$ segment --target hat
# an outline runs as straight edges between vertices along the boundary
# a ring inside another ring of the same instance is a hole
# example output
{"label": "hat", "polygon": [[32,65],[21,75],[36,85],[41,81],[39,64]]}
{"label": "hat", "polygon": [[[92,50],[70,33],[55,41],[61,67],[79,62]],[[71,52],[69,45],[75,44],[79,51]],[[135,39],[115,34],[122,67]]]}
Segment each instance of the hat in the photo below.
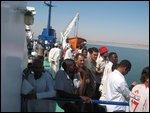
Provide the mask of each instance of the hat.
{"label": "hat", "polygon": [[31,52],[32,57],[33,56],[37,56],[37,54],[34,50],[34,52]]}
{"label": "hat", "polygon": [[54,46],[58,46],[58,43],[55,43]]}
{"label": "hat", "polygon": [[87,44],[87,42],[85,41],[82,43]]}
{"label": "hat", "polygon": [[34,61],[32,59],[28,59],[28,63],[32,63]]}
{"label": "hat", "polygon": [[45,44],[48,44],[48,42],[49,41],[45,40]]}
{"label": "hat", "polygon": [[99,48],[100,54],[101,55],[107,52],[108,52],[108,51],[107,47],[104,46]]}

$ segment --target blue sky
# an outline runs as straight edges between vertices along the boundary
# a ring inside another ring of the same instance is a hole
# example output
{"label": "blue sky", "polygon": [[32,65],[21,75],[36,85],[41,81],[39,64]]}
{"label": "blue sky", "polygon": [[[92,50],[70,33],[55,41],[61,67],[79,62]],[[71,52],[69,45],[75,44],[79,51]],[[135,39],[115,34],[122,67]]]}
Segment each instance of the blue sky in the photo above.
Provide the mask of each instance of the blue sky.
{"label": "blue sky", "polygon": [[[64,30],[64,29],[75,15],[78,11],[80,13],[79,24],[78,36],[86,39],[90,41],[97,41],[112,42],[121,43],[140,44],[149,45],[149,2],[147,1],[94,1],[54,1],[51,3],[57,7],[52,7],[51,20],[51,25],[56,31],[58,40],[60,37],[60,32]],[[43,28],[47,27],[48,15],[48,7],[44,5],[43,1],[28,1],[28,6],[30,6],[35,7],[37,14],[36,12],[34,23],[31,27],[33,32],[34,32],[35,37],[42,33]],[[69,36],[73,35],[72,31]]]}

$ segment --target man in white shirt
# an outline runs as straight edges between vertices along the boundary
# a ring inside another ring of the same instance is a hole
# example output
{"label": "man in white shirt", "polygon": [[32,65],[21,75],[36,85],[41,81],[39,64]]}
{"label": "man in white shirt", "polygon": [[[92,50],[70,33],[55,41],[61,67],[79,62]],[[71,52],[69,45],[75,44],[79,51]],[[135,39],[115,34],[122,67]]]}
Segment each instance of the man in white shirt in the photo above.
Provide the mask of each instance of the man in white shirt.
{"label": "man in white shirt", "polygon": [[[130,71],[131,67],[131,63],[127,60],[122,60],[118,65],[117,69],[115,69],[112,73],[111,72],[108,76],[106,88],[106,98],[108,101],[112,101],[123,102],[129,101],[130,97],[130,91],[127,84],[125,79],[124,76],[125,75]],[[107,111],[110,112],[125,112],[126,110],[126,106],[118,105],[107,105]]]}
{"label": "man in white shirt", "polygon": [[74,59],[73,53],[73,49],[71,47],[67,49],[64,56],[64,60],[67,59]]}
{"label": "man in white shirt", "polygon": [[56,106],[54,101],[48,100],[44,100],[44,98],[47,98],[56,96],[56,91],[54,89],[54,82],[51,75],[50,75],[47,71],[43,70],[43,61],[39,59],[35,59],[33,62],[33,72],[25,77],[24,78],[22,85],[22,94],[23,94],[25,99],[27,99],[27,111],[30,112],[54,112]]}
{"label": "man in white shirt", "polygon": [[99,90],[101,93],[100,101],[101,100],[106,100],[106,82],[108,74],[112,72],[112,67],[114,63],[115,65],[118,61],[118,58],[117,53],[113,52],[110,52],[108,56],[109,60],[109,61],[105,66],[104,70],[103,75],[99,89]]}
{"label": "man in white shirt", "polygon": [[61,63],[59,63],[61,56],[61,49],[59,47],[58,43],[55,43],[55,47],[50,50],[49,54],[49,58],[48,59],[50,63],[50,71],[53,77],[54,79],[56,74],[56,73],[59,69],[59,64]]}

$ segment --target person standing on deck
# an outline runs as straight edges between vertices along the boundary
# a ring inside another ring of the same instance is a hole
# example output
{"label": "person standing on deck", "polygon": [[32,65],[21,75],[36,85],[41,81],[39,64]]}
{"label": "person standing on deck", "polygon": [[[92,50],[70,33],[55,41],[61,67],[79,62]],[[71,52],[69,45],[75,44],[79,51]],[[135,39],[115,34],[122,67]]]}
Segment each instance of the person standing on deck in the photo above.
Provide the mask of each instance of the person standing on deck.
{"label": "person standing on deck", "polygon": [[118,60],[118,58],[117,53],[113,52],[110,52],[108,56],[109,60],[107,64],[105,66],[102,78],[101,83],[99,89],[99,90],[101,93],[100,101],[101,100],[106,100],[106,82],[108,74],[112,72],[112,68],[113,64],[117,64]]}
{"label": "person standing on deck", "polygon": [[45,51],[44,44],[44,43],[41,39],[38,44],[38,49],[37,54],[39,59],[43,59],[41,60],[44,61],[44,49]]}
{"label": "person standing on deck", "polygon": [[30,56],[32,52],[33,48],[33,43],[31,39],[28,39],[27,42],[28,54]]}
{"label": "person standing on deck", "polygon": [[103,75],[104,69],[106,64],[108,63],[108,58],[107,60],[108,55],[108,51],[107,47],[103,46],[99,48],[99,54],[96,61],[97,65],[96,63],[96,69],[97,73],[101,74],[101,78]]}
{"label": "person standing on deck", "polygon": [[87,48],[83,48],[82,51],[82,55],[83,53],[85,60],[87,57],[88,52]]}
{"label": "person standing on deck", "polygon": [[140,79],[142,83],[143,84],[139,84],[135,86],[134,86],[131,92],[132,92],[132,95],[137,97],[137,99],[131,97],[129,103],[130,112],[149,112],[149,66],[147,67],[145,67],[142,72],[141,74],[141,78]]}
{"label": "person standing on deck", "polygon": [[[74,78],[73,80],[74,84],[74,85],[77,89],[77,93],[81,96],[85,96],[89,97],[93,99],[95,95],[95,89],[96,83],[91,72],[90,71],[85,65],[85,58],[83,54],[81,53],[77,53],[75,57],[75,60],[77,68],[77,73]],[[90,103],[86,104],[85,103],[84,111],[87,112],[93,112],[93,107],[94,105]]]}
{"label": "person standing on deck", "polygon": [[92,54],[92,48],[88,48],[87,53],[87,59],[91,58],[90,57],[91,52]]}
{"label": "person standing on deck", "polygon": [[37,40],[34,40],[33,43],[33,51],[36,51],[38,48]]}
{"label": "person standing on deck", "polygon": [[32,56],[37,57],[38,47],[38,45],[37,40],[34,40],[33,43],[33,50],[31,54]]}
{"label": "person standing on deck", "polygon": [[59,70],[61,67],[61,65],[64,59],[63,55],[64,53],[62,46],[62,44],[58,44],[58,46],[60,50],[60,54],[59,65]]}
{"label": "person standing on deck", "polygon": [[23,80],[21,92],[22,91],[23,98],[27,99],[27,112],[54,112],[55,110],[55,102],[50,100],[44,100],[44,98],[54,97],[56,95],[56,91],[54,89],[54,82],[51,75],[46,71],[43,68],[43,61],[40,59],[34,59],[32,69],[33,73],[28,74],[30,75],[25,75],[24,79]]}
{"label": "person standing on deck", "polygon": [[93,98],[98,99],[99,99],[100,95],[99,90],[98,91],[99,87],[101,79],[101,78],[96,71],[96,61],[98,54],[98,49],[94,47],[93,47],[91,51],[90,56],[89,58],[85,60],[85,64],[87,68],[91,71],[95,81],[96,81],[96,88],[95,97]]}
{"label": "person standing on deck", "polygon": [[[55,85],[55,89],[57,93],[57,97],[61,98],[72,99],[80,99],[84,101],[86,103],[90,103],[91,101],[92,100],[88,97],[83,96],[79,96],[76,92],[76,88],[74,86],[73,82],[74,76],[76,73],[76,65],[74,60],[70,59],[65,59],[63,63],[62,62],[62,66],[64,70],[59,70],[56,74]],[[82,104],[78,102],[72,101],[58,101],[58,105],[63,109],[64,109],[65,112],[80,112],[81,110]]]}
{"label": "person standing on deck", "polygon": [[73,50],[70,46],[66,51],[64,56],[64,60],[67,59],[74,59]]}
{"label": "person standing on deck", "polygon": [[82,95],[87,96],[91,98],[94,98],[95,92],[95,87],[96,83],[95,79],[94,79],[92,74],[90,70],[85,66],[85,58],[83,54],[81,53],[77,53],[75,57],[75,60],[77,68],[77,74],[78,78],[77,76],[75,80],[74,78],[74,83],[75,87],[79,88],[82,84],[83,89],[82,87],[83,90],[79,90],[79,95]]}
{"label": "person standing on deck", "polygon": [[[96,72],[98,76],[99,74],[99,80],[100,78],[98,85],[97,83],[98,91],[99,91],[99,87],[101,83],[101,79],[102,79],[105,66],[108,62],[108,58],[107,60],[108,54],[108,48],[104,46],[103,46],[99,48],[99,52],[98,56],[96,60]],[[98,93],[100,93],[101,96],[101,92]]]}
{"label": "person standing on deck", "polygon": [[[95,93],[94,98],[92,98],[97,100],[101,97],[100,96],[99,88],[101,80],[101,75],[100,74],[96,72],[96,61],[98,54],[98,49],[94,47],[90,50],[90,53],[89,58],[86,59],[85,62],[86,67],[90,70],[94,79],[95,82],[96,80]],[[105,111],[100,105],[96,104],[94,106],[94,110],[96,111],[100,111],[104,110]]]}
{"label": "person standing on deck", "polygon": [[56,73],[59,69],[59,64],[61,63],[59,63],[61,56],[61,49],[59,47],[58,43],[55,43],[54,45],[55,47],[50,50],[48,59],[50,63],[50,71],[53,77],[55,78]]}
{"label": "person standing on deck", "polygon": [[82,42],[77,46],[77,50],[78,49],[76,53],[82,53],[82,51],[84,48],[88,48],[86,46],[87,42],[85,41],[83,42]]}
{"label": "person standing on deck", "polygon": [[[116,68],[113,72],[108,75],[106,88],[106,97],[107,101],[111,101],[124,102],[129,101],[131,92],[130,91],[127,84],[125,79],[124,77],[131,69],[131,65],[130,61],[126,60],[122,60],[118,65],[117,70]],[[117,105],[106,105],[107,107],[107,112],[125,112],[127,106]]]}

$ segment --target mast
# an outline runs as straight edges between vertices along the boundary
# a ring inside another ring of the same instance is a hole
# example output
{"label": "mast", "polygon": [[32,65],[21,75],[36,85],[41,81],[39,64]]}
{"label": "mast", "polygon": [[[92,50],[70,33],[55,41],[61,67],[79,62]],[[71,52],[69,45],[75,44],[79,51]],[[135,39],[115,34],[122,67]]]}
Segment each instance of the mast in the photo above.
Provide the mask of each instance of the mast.
{"label": "mast", "polygon": [[45,4],[49,7],[48,20],[47,28],[48,30],[48,36],[50,36],[51,23],[51,7],[53,7],[52,2],[51,0],[49,4],[44,1]]}
{"label": "mast", "polygon": [[[69,34],[76,23],[78,20],[79,22],[79,13],[77,13],[73,19],[71,21],[66,28],[64,32],[61,32],[61,42],[64,49],[66,45],[67,44],[66,39],[67,39]],[[76,26],[77,28],[74,29],[77,30],[77,31],[78,33],[78,30],[76,29],[78,29],[78,26]],[[76,33],[76,34],[77,37],[77,33]]]}

